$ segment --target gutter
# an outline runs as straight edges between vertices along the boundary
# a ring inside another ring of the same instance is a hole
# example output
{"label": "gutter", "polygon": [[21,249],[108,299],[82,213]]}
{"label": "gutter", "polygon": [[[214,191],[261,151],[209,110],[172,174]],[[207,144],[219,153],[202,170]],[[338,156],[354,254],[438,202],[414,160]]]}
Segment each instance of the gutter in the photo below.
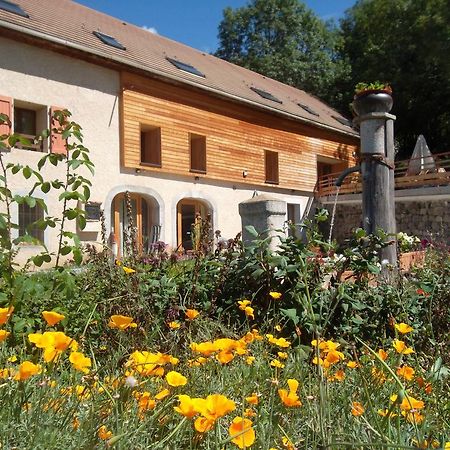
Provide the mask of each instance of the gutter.
{"label": "gutter", "polygon": [[140,65],[125,58],[116,56],[110,57],[95,49],[92,49],[80,44],[75,43],[34,30],[2,20],[0,18],[0,27],[15,31],[19,33],[24,34],[83,52],[97,56],[103,59],[111,60],[127,66],[159,76],[166,79],[180,83],[187,84],[191,86],[220,96],[241,103],[277,114],[312,126],[344,135],[352,138],[359,139],[359,135],[342,130],[287,112],[232,94],[184,79],[182,80],[170,74],[156,70],[143,69]]}

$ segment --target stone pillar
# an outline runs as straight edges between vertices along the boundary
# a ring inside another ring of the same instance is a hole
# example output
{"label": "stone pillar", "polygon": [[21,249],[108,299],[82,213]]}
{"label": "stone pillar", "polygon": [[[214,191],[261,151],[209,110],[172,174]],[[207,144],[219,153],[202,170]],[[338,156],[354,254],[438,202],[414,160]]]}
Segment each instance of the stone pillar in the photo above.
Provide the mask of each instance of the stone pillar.
{"label": "stone pillar", "polygon": [[363,227],[368,234],[374,234],[379,228],[387,232],[390,244],[381,252],[380,257],[382,261],[387,260],[390,264],[395,266],[397,262],[396,242],[395,237],[396,232],[395,219],[395,206],[394,197],[395,193],[394,174],[394,141],[393,124],[396,117],[386,112],[366,112],[355,119],[360,125],[361,149],[362,199]]}
{"label": "stone pillar", "polygon": [[246,230],[246,226],[252,225],[260,235],[261,233],[265,237],[269,236],[272,237],[269,246],[270,250],[276,251],[280,242],[279,236],[284,236],[283,228],[286,220],[286,210],[287,206],[286,202],[264,194],[254,196],[254,197],[239,204],[239,213],[241,217],[242,225],[242,237],[244,244],[251,242],[255,238]]}

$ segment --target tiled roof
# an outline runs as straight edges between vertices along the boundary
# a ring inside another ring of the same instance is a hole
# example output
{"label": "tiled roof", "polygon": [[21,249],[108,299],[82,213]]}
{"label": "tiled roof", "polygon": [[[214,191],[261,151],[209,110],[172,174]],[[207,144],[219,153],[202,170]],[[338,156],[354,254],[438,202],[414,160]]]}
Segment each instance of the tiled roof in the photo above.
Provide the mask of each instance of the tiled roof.
{"label": "tiled roof", "polygon": [[[164,37],[151,33],[144,29],[83,6],[71,0],[12,0],[26,11],[28,18],[0,9],[0,36],[2,28],[12,28],[17,31],[82,51],[173,80],[198,87],[235,100],[280,113],[297,120],[333,130],[340,133],[357,136],[355,131],[340,122],[337,118],[342,116],[320,100],[300,90],[220,59]],[[94,30],[114,37],[126,50],[115,48],[104,43],[93,34]],[[202,77],[177,69],[167,58],[175,59],[194,67],[206,77]],[[262,97],[256,90],[266,91],[282,102],[280,103]],[[300,103],[306,105],[319,115],[312,114],[298,105]]]}

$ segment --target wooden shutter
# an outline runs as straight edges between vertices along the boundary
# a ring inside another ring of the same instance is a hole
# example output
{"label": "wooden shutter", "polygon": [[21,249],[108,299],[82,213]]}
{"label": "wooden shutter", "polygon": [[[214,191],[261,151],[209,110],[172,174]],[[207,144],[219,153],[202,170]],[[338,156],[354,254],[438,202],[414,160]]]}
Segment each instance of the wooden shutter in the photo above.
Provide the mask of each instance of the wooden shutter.
{"label": "wooden shutter", "polygon": [[[12,99],[8,97],[6,97],[0,96],[0,112],[1,114],[5,114],[10,118],[8,119],[12,120]],[[10,125],[4,124],[0,126],[0,135],[6,134],[10,134],[11,129]]]}
{"label": "wooden shutter", "polygon": [[190,134],[191,159],[191,171],[203,173],[206,173],[206,138],[205,136]]}
{"label": "wooden shutter", "polygon": [[57,111],[61,111],[65,109],[63,107],[51,106],[50,111],[50,149],[52,153],[66,154],[66,141],[62,138],[61,134],[53,130],[55,128],[59,129],[63,125],[53,118],[53,114]]}
{"label": "wooden shutter", "polygon": [[266,150],[265,153],[265,164],[266,182],[270,183],[279,184],[279,171],[278,156],[278,152]]}
{"label": "wooden shutter", "polygon": [[161,167],[161,128],[154,128],[146,131],[141,131],[141,163],[142,163],[154,166]]}

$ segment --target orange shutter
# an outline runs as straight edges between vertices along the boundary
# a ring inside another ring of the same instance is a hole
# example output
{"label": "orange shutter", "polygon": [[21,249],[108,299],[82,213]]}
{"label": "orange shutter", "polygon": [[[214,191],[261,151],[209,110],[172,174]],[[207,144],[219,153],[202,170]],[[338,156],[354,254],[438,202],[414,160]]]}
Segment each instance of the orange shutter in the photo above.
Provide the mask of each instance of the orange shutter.
{"label": "orange shutter", "polygon": [[[12,119],[11,115],[12,111],[12,99],[8,97],[6,97],[0,96],[0,113],[2,114],[6,114],[9,118],[11,121]],[[2,124],[4,125],[0,125],[0,135],[7,134],[9,134],[11,130],[10,126],[6,124]]]}
{"label": "orange shutter", "polygon": [[57,111],[61,111],[66,109],[62,107],[52,106],[50,109],[50,148],[52,153],[66,154],[66,141],[62,138],[61,134],[53,130],[55,128],[60,129],[61,125],[57,120],[53,119],[53,114]]}

